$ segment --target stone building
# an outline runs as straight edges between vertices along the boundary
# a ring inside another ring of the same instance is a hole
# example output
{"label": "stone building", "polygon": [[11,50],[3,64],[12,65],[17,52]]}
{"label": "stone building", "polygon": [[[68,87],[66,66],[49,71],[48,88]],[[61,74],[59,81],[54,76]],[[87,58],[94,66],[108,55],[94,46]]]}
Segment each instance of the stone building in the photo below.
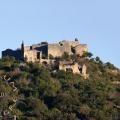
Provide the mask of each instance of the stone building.
{"label": "stone building", "polygon": [[79,65],[78,63],[70,61],[60,61],[59,64],[59,70],[70,71],[74,73],[75,74],[79,74],[85,78],[83,79],[87,79],[89,76],[87,73],[87,66],[85,64]]}
{"label": "stone building", "polygon": [[80,71],[78,63],[75,63],[71,61],[60,61],[59,64],[59,70],[70,71],[71,71],[76,74],[80,74]]}
{"label": "stone building", "polygon": [[69,54],[69,55],[74,54],[78,54],[76,55],[82,56],[83,54],[83,52],[88,51],[87,45],[85,44],[80,44],[80,42],[76,39],[73,41],[67,41],[65,40],[58,43],[49,44],[46,42],[42,42],[39,44],[34,44],[31,46],[25,46],[23,42],[21,45],[21,48],[16,50],[6,49],[8,50],[2,51],[2,57],[8,56],[12,56],[16,58],[14,59],[21,60],[26,60],[28,62],[43,62],[45,60],[47,62],[49,62],[49,57],[50,55],[54,57],[54,58],[57,57],[61,57],[65,52]]}

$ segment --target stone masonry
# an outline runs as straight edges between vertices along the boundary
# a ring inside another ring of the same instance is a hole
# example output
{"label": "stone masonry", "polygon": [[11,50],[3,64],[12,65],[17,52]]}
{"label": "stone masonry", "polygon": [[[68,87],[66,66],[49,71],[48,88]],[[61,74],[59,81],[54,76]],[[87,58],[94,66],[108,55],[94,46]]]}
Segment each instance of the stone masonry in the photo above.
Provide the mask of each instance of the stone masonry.
{"label": "stone masonry", "polygon": [[39,44],[35,44],[31,46],[25,46],[23,41],[22,45],[21,43],[21,48],[16,50],[6,49],[8,50],[2,51],[2,57],[9,56],[15,57],[15,59],[20,60],[26,60],[28,62],[38,62],[45,61],[42,59],[46,59],[46,61],[49,61],[49,57],[50,55],[54,57],[54,58],[57,57],[61,57],[65,52],[69,54],[69,55],[74,54],[78,54],[76,55],[82,56],[84,52],[88,51],[88,48],[86,44],[80,44],[80,42],[79,41],[75,39],[74,41],[70,41],[64,40],[58,43],[49,44],[46,42],[42,42]]}

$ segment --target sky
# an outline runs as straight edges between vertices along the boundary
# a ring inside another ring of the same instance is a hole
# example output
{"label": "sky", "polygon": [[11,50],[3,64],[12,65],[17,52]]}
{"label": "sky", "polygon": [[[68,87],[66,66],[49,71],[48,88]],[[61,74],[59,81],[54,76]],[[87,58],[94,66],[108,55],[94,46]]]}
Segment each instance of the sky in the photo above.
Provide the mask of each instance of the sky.
{"label": "sky", "polygon": [[108,62],[108,61],[112,63],[116,66],[120,68],[120,52],[119,54],[120,46],[120,0],[0,0],[0,52],[8,48],[14,49],[19,48],[23,39],[26,45],[30,45],[34,43],[40,43],[41,41],[56,42],[63,40],[73,40],[77,37],[81,43],[86,43],[89,47],[89,51],[93,53],[95,56],[99,56],[104,62]]}

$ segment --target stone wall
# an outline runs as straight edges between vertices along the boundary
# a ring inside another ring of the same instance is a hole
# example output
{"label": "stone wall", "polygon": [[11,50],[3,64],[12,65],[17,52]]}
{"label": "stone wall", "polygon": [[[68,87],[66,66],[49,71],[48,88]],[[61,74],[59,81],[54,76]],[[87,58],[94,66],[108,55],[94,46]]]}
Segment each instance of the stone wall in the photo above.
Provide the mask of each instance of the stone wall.
{"label": "stone wall", "polygon": [[39,44],[35,44],[31,46],[24,46],[24,43],[22,43],[22,45],[21,49],[17,50],[14,51],[9,49],[2,52],[2,55],[3,57],[9,55],[7,56],[12,56],[16,58],[16,59],[20,59],[23,58],[21,59],[27,58],[28,60],[26,61],[31,61],[33,62],[38,61],[37,58],[37,54],[38,52],[42,52],[42,55],[46,58],[48,58],[49,55],[52,55],[54,57],[60,57],[65,53],[63,52],[67,52],[70,56],[70,54],[73,54],[73,48],[75,52],[75,54],[79,54],[80,56],[82,55],[84,51],[88,51],[87,45],[81,44],[80,45],[79,41],[64,41],[66,40],[62,41],[58,43],[52,44],[48,44],[47,42],[43,42]]}
{"label": "stone wall", "polygon": [[59,42],[58,44],[49,44],[48,47],[48,56],[50,54],[54,57],[62,56],[64,53],[65,52],[66,52],[70,55],[71,54],[73,54],[72,49],[73,47],[75,50],[75,54],[79,54],[81,57],[84,51],[88,51],[87,45],[85,44],[80,44],[79,41],[61,41],[63,42]]}
{"label": "stone wall", "polygon": [[63,55],[65,51],[66,52],[68,52],[66,53],[71,54],[71,46],[70,48],[69,44],[59,45],[61,44],[49,44],[48,47],[48,55],[50,55],[50,54],[54,57],[58,57]]}
{"label": "stone wall", "polygon": [[46,44],[42,45],[33,49],[34,50],[35,50],[43,53],[41,54],[45,57],[49,56],[48,55],[48,46],[49,45]]}
{"label": "stone wall", "polygon": [[80,44],[74,48],[75,50],[75,54],[80,54],[78,55],[82,56],[84,52],[88,51],[88,48],[86,44],[83,45],[82,43],[82,45]]}
{"label": "stone wall", "polygon": [[73,73],[76,74],[80,74],[83,78],[84,76],[84,80],[85,79],[89,78],[89,74],[87,74],[87,66],[85,64],[81,65],[80,65],[77,63],[72,63],[74,62],[70,63],[72,62],[63,61],[59,61],[59,70],[65,70],[63,71],[72,70]]}
{"label": "stone wall", "polygon": [[73,63],[69,62],[71,63],[67,62],[69,63],[65,62],[60,62],[59,65],[59,70],[65,70],[63,71],[72,70],[73,73],[76,74],[80,74],[79,66],[78,63]]}
{"label": "stone wall", "polygon": [[63,44],[68,43],[66,44],[70,44],[68,45],[74,47],[80,44],[80,42],[78,41],[64,41]]}
{"label": "stone wall", "polygon": [[49,44],[48,47],[48,55],[52,55],[54,57],[58,57],[62,55],[62,50],[63,52],[62,48],[64,48],[58,44]]}
{"label": "stone wall", "polygon": [[25,51],[24,53],[24,57],[27,62],[34,62],[38,61],[37,56],[37,52],[35,50],[31,50],[29,51]]}

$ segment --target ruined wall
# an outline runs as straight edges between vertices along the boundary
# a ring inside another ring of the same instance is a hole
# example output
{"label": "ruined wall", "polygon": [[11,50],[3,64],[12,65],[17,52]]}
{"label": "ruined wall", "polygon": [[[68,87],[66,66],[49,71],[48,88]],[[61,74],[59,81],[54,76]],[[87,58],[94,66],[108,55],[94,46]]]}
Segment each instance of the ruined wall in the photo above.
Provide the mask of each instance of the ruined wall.
{"label": "ruined wall", "polygon": [[42,51],[42,55],[46,57],[48,56],[48,46],[49,45],[45,44],[38,47],[35,47],[34,50],[41,51]]}
{"label": "ruined wall", "polygon": [[53,57],[57,57],[62,55],[63,52],[62,51],[63,46],[61,46],[58,44],[49,44],[48,47],[48,55],[52,55]]}
{"label": "ruined wall", "polygon": [[36,62],[37,60],[37,52],[35,50],[31,50],[29,51],[25,51],[24,53],[24,57],[27,62]]}
{"label": "ruined wall", "polygon": [[56,57],[61,56],[65,53],[63,52],[67,52],[69,54],[73,54],[72,50],[73,46],[75,50],[75,54],[79,54],[81,57],[84,51],[88,51],[87,45],[83,44],[80,44],[79,41],[61,41],[63,42],[59,42],[59,44],[49,44],[48,47],[48,56],[50,54],[55,57],[58,56]]}
{"label": "ruined wall", "polygon": [[86,44],[81,44],[79,45],[74,48],[75,50],[75,54],[80,54],[78,55],[82,56],[84,52],[88,51],[88,48]]}
{"label": "ruined wall", "polygon": [[40,47],[40,44],[33,44],[32,46],[32,50],[33,49]]}
{"label": "ruined wall", "polygon": [[76,74],[80,74],[79,67],[78,63],[75,63],[72,67],[73,73]]}
{"label": "ruined wall", "polygon": [[50,54],[54,57],[58,57],[63,55],[65,51],[66,52],[69,54],[73,54],[71,52],[71,46],[67,43],[63,43],[65,44],[49,44],[48,47],[48,55],[50,55]]}
{"label": "ruined wall", "polygon": [[84,64],[82,67],[82,77],[83,75],[84,79],[88,79],[89,78],[89,74],[87,74],[87,66]]}
{"label": "ruined wall", "polygon": [[87,72],[87,68],[85,64],[82,66],[82,73],[84,76],[88,73],[85,72]]}
{"label": "ruined wall", "polygon": [[[35,44],[31,46],[24,46],[24,42],[23,44],[22,42],[21,49],[17,50],[13,51],[15,50],[11,50],[9,49],[2,52],[2,57],[6,56],[9,55],[7,56],[12,56],[16,58],[17,60],[22,59],[23,59],[23,57],[28,59],[28,61],[37,61],[37,52],[42,52],[42,55],[46,58],[50,55],[52,55],[54,57],[60,57],[65,53],[63,52],[67,52],[69,55],[74,53],[77,54],[82,55],[84,51],[88,51],[87,45],[81,44],[80,45],[79,41],[64,41],[66,40],[62,41],[56,44],[48,44],[47,42],[43,42],[39,44]],[[74,48],[74,52],[73,50]]]}
{"label": "ruined wall", "polygon": [[79,67],[78,63],[72,64],[65,64],[61,62],[60,62],[59,66],[59,70],[62,70],[67,71],[67,69],[71,69],[72,70],[74,74],[80,74]]}
{"label": "ruined wall", "polygon": [[74,47],[80,44],[80,42],[78,41],[67,41],[63,42],[66,43],[70,45],[72,47]]}

